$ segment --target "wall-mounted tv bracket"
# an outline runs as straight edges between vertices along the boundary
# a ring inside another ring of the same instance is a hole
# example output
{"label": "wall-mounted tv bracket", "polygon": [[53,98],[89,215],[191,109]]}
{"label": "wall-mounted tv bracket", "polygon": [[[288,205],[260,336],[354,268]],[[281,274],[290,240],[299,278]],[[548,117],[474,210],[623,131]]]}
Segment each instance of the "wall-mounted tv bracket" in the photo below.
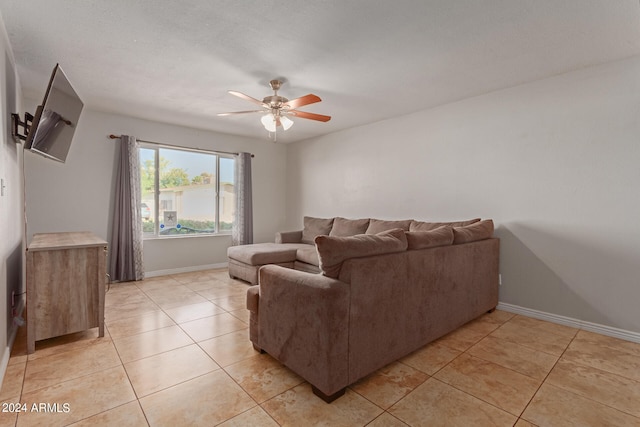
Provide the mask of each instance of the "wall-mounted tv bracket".
{"label": "wall-mounted tv bracket", "polygon": [[[11,113],[12,121],[12,135],[16,141],[16,144],[26,140],[34,118],[32,114],[25,112],[24,117],[24,121],[20,119],[20,115],[17,113]],[[22,127],[23,133],[18,132],[20,127]]]}

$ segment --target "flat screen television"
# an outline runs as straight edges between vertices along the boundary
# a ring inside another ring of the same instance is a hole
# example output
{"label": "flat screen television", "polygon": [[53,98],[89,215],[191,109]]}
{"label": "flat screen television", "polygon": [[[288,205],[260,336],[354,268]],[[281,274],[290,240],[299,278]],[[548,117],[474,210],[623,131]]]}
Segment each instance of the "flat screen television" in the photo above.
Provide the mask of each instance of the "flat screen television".
{"label": "flat screen television", "polygon": [[56,64],[51,76],[42,104],[38,106],[28,133],[25,145],[25,149],[63,163],[65,163],[71,144],[84,104],[73,88],[60,66]]}

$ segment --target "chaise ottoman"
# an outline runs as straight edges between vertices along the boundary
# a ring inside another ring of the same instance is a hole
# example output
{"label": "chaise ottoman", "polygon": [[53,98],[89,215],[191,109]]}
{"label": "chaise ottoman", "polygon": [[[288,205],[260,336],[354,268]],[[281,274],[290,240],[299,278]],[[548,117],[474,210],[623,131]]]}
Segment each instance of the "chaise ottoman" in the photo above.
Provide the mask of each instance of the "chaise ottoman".
{"label": "chaise ottoman", "polygon": [[248,282],[254,285],[258,283],[258,271],[262,265],[274,264],[289,268],[293,268],[296,257],[297,250],[301,248],[310,247],[306,244],[285,243],[259,243],[255,244],[228,247],[227,253],[229,260],[228,269],[230,278],[237,278]]}

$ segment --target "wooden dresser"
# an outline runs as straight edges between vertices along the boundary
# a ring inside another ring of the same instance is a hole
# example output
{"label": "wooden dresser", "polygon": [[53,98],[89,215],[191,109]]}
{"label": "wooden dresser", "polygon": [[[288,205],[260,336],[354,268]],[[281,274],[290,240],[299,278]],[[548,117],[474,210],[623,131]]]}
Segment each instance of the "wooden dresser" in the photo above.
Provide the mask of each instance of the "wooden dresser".
{"label": "wooden dresser", "polygon": [[36,341],[98,327],[100,337],[104,337],[104,314],[106,270],[107,242],[90,232],[36,233],[27,249],[26,277],[27,281],[27,353],[34,353]]}

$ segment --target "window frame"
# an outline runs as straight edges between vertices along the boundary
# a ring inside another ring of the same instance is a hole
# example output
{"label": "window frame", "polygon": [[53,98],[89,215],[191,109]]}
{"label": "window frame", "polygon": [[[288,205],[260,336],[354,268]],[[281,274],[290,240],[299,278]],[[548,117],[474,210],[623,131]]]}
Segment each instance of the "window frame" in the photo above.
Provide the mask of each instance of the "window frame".
{"label": "window frame", "polygon": [[[233,159],[235,168],[236,155],[210,150],[147,142],[139,141],[139,149],[146,149],[154,151],[154,209],[151,213],[154,224],[154,229],[153,234],[143,232],[143,240],[165,239],[186,238],[214,236],[224,236],[232,234],[232,230],[221,230],[220,225],[220,158]],[[205,154],[215,156],[215,198],[214,202],[215,208],[215,232],[211,233],[160,235],[160,220],[159,216],[160,204],[160,150],[162,149]],[[235,175],[233,183],[235,189]]]}

